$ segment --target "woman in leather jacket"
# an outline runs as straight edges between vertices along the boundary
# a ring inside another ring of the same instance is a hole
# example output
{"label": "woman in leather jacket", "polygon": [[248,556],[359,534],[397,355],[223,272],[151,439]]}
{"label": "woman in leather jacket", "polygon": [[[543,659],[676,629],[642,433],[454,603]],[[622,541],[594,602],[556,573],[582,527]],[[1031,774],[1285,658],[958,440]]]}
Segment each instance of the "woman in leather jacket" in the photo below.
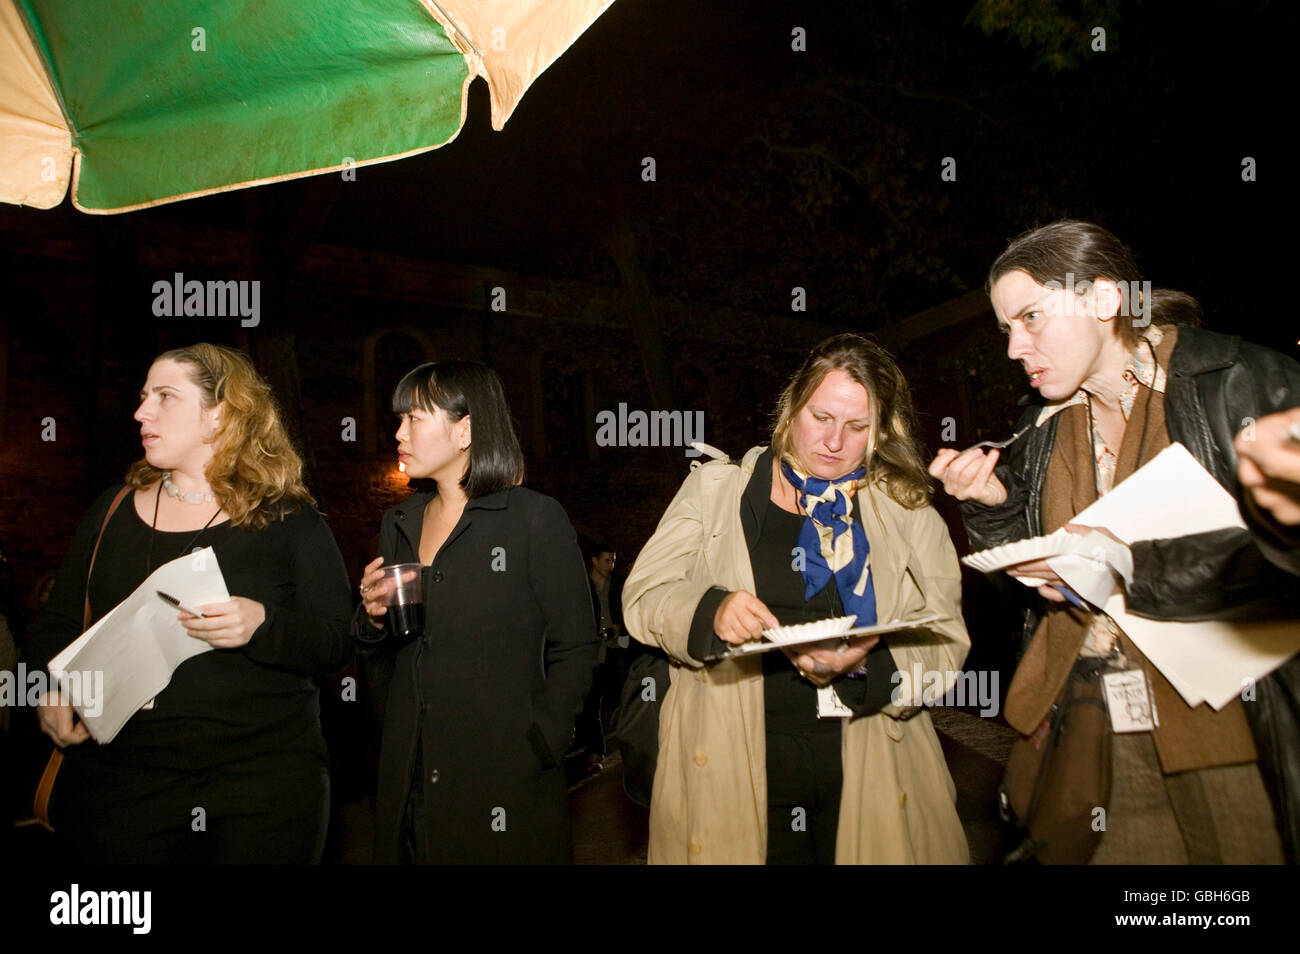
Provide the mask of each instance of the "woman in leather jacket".
{"label": "woman in leather jacket", "polygon": [[[1300,366],[1279,353],[1198,328],[1199,307],[1189,295],[1138,284],[1137,264],[1128,248],[1104,228],[1085,222],[1061,221],[1018,237],[992,266],[987,287],[999,325],[1008,336],[1008,357],[1021,363],[1040,399],[1029,407],[1017,428],[1030,428],[1007,452],[943,449],[929,469],[958,500],[973,548],[984,549],[1054,531],[1092,532],[1069,523],[1073,516],[1173,442],[1181,443],[1222,486],[1237,493],[1235,435],[1246,423],[1295,404],[1300,397]],[[1272,677],[1261,682],[1257,701],[1235,700],[1221,711],[1189,706],[1105,613],[1079,600],[1043,560],[1011,567],[1007,574],[1043,580],[1026,620],[1026,647],[1005,702],[1008,721],[1027,738],[1039,730],[1080,659],[1145,672],[1157,716],[1154,730],[1112,736],[1112,784],[1107,827],[1090,859],[1094,863],[1254,863],[1282,860],[1278,829],[1260,776],[1271,782],[1282,825],[1294,843],[1296,776],[1279,741]],[[1103,547],[1131,614],[1162,620],[1300,618],[1293,580],[1266,559],[1248,530],[1237,528],[1124,545],[1103,527],[1094,540]]]}

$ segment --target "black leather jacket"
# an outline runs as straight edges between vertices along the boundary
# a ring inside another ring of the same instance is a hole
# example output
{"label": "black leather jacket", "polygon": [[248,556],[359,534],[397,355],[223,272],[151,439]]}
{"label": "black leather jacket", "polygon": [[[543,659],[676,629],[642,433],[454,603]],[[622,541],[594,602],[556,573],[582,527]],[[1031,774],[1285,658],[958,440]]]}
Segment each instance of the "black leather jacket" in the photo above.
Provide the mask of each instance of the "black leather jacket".
{"label": "black leather jacket", "polygon": [[[1284,355],[1231,336],[1182,326],[1170,363],[1165,397],[1166,423],[1172,440],[1181,443],[1231,493],[1238,494],[1234,436],[1250,420],[1300,404],[1300,365]],[[1254,619],[1300,616],[1300,585],[1266,557],[1251,531],[1227,529],[1176,538],[1134,543],[1134,581],[1127,589],[1127,608],[1137,615],[1163,620]],[[959,505],[972,548],[978,550],[1041,534],[1042,491],[1059,418],[1055,416],[1014,444],[994,471],[1007,490],[1007,502],[994,508],[966,500]],[[1035,608],[1026,615],[1026,641],[1037,625],[1039,598],[1017,582],[1010,591],[1032,597]],[[1042,408],[1038,403],[1028,407],[1017,428],[1033,423]]]}

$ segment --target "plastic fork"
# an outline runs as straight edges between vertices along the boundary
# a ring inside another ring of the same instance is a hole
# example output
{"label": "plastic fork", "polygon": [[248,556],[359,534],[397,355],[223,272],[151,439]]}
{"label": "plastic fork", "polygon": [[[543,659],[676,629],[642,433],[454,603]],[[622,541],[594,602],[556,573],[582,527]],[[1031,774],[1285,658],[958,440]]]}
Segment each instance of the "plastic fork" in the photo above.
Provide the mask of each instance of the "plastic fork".
{"label": "plastic fork", "polygon": [[961,452],[964,453],[970,450],[983,448],[994,449],[1004,449],[1013,443],[1031,429],[1033,425],[1027,425],[1016,432],[1009,438],[1002,441],[982,441],[972,446]]}

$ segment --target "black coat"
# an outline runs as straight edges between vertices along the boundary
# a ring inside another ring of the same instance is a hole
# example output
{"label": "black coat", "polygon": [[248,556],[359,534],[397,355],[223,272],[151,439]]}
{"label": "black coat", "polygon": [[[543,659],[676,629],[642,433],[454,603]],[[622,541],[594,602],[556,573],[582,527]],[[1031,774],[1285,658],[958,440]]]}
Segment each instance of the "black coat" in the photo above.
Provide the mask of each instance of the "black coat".
{"label": "black coat", "polygon": [[[381,631],[378,645],[365,642],[374,632],[360,616],[354,630],[368,663],[390,664],[378,781],[375,861],[392,864],[402,858],[403,821],[419,744],[428,858],[445,863],[568,863],[571,859],[568,806],[562,762],[575,720],[590,687],[598,644],[584,568],[574,532],[562,507],[553,499],[520,486],[472,499],[431,566],[424,568],[425,629],[422,637],[399,647]],[[423,512],[433,493],[418,493],[384,514],[379,543],[385,563],[418,561]]]}

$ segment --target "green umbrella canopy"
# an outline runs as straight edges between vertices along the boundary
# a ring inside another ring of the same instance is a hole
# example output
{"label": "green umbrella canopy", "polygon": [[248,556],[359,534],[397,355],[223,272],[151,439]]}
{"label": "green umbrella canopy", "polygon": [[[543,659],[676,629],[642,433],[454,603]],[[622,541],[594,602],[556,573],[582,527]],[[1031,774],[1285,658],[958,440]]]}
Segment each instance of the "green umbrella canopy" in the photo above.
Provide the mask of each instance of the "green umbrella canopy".
{"label": "green umbrella canopy", "polygon": [[46,208],[59,204],[71,181],[74,206],[86,212],[120,212],[207,194],[394,159],[440,147],[456,136],[464,122],[468,85],[479,74],[489,82],[494,127],[500,129],[530,84],[613,0],[266,0],[0,0],[0,200]]}

